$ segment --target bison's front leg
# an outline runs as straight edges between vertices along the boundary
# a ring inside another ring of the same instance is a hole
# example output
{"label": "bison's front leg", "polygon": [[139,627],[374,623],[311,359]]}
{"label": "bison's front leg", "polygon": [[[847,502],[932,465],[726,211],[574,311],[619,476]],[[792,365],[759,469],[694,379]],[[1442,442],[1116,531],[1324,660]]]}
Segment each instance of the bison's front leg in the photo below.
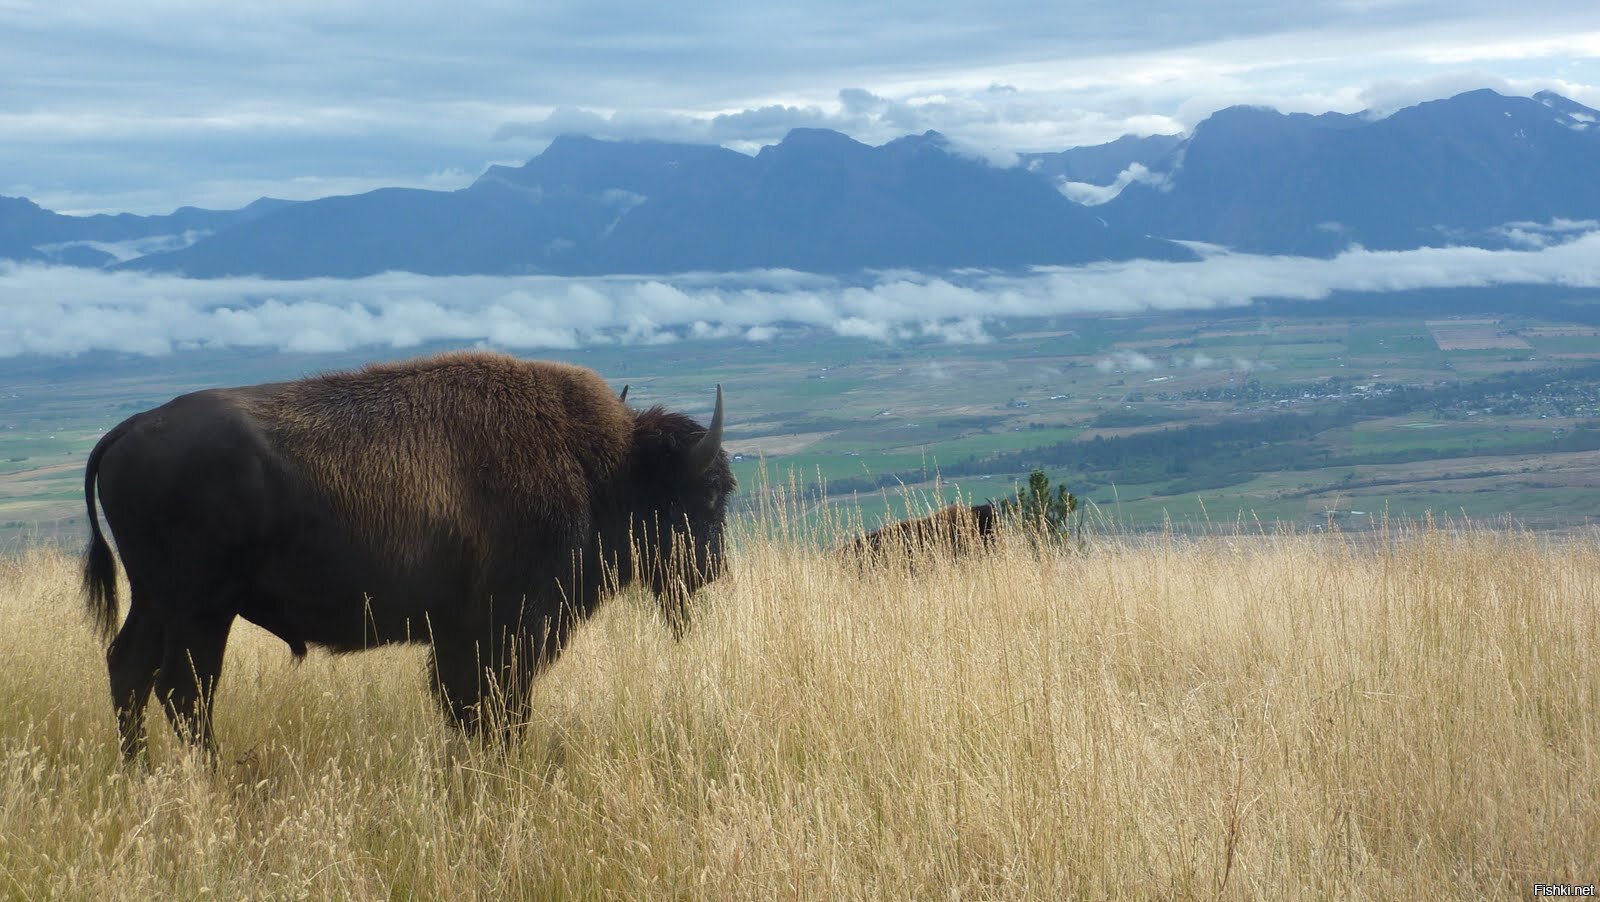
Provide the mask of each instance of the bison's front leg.
{"label": "bison's front leg", "polygon": [[692,612],[691,607],[693,593],[679,580],[669,585],[658,597],[661,612],[675,641],[682,641],[689,630]]}
{"label": "bison's front leg", "polygon": [[543,618],[537,623],[509,625],[500,629],[492,639],[464,640],[435,636],[433,648],[433,690],[443,709],[467,734],[498,733],[509,739],[529,720],[531,684],[537,674],[560,654],[571,632],[568,618]]}
{"label": "bison's front leg", "polygon": [[478,643],[452,636],[442,636],[436,633],[433,639],[430,667],[434,695],[446,715],[469,736],[477,734],[482,686],[478,674]]}

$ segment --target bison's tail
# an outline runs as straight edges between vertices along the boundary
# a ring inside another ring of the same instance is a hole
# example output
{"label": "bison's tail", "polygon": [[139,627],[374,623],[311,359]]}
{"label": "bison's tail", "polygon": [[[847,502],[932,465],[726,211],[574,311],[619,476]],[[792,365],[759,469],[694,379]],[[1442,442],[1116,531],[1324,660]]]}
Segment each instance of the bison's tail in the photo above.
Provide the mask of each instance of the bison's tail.
{"label": "bison's tail", "polygon": [[96,481],[101,460],[104,454],[126,431],[132,419],[114,428],[101,439],[90,453],[86,467],[84,488],[90,534],[90,541],[85,553],[83,583],[90,615],[96,623],[103,637],[109,639],[115,630],[119,611],[116,576],[116,563],[112,552],[100,528],[96,502]]}

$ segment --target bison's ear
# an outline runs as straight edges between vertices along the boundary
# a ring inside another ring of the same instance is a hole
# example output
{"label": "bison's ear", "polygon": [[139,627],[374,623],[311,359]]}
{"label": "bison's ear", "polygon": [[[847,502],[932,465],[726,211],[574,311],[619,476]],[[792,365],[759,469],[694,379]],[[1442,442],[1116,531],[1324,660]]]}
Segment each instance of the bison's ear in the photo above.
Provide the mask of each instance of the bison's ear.
{"label": "bison's ear", "polygon": [[692,478],[700,476],[714,463],[721,450],[724,421],[724,405],[722,389],[718,383],[716,401],[712,420],[707,432],[690,451],[685,466],[688,476]]}

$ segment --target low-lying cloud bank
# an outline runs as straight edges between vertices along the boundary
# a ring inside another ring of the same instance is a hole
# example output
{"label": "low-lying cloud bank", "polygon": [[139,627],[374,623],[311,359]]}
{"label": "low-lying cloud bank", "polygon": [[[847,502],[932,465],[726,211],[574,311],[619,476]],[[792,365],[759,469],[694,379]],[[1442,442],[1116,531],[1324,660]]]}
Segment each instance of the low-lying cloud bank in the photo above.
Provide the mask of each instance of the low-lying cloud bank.
{"label": "low-lying cloud bank", "polygon": [[1069,199],[1088,206],[1098,206],[1113,200],[1128,186],[1137,182],[1165,189],[1170,183],[1170,174],[1154,172],[1142,164],[1135,162],[1119,174],[1111,185],[1103,186],[1082,182],[1076,182],[1063,179],[1057,183],[1058,190]]}
{"label": "low-lying cloud bank", "polygon": [[1589,232],[1561,243],[1524,250],[1489,250],[1459,247],[1393,252],[1354,250],[1332,259],[1253,256],[1211,251],[1196,263],[1137,262],[1035,270],[1020,274],[966,273],[951,276],[887,271],[861,283],[786,271],[648,278],[432,277],[393,273],[356,280],[191,279],[66,268],[0,264],[0,357],[28,354],[63,355],[105,350],[157,355],[188,348],[264,347],[293,352],[336,352],[366,346],[410,347],[439,340],[528,350],[622,343],[645,344],[711,338],[769,341],[793,324],[880,341],[932,340],[965,344],[990,340],[984,323],[1003,318],[1089,313],[1108,314],[1226,308],[1264,297],[1314,301],[1337,291],[1381,291],[1522,284],[1600,287],[1600,232]]}

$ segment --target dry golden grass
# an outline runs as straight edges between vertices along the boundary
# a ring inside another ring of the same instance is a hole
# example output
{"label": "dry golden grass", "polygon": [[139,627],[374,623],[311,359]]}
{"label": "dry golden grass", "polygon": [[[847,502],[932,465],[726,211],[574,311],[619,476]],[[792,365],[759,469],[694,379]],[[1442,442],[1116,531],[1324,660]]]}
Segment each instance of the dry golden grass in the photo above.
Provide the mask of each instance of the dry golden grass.
{"label": "dry golden grass", "polygon": [[119,765],[101,652],[80,609],[75,559],[38,549],[0,561],[0,890],[11,897],[724,898],[1392,897],[1418,890],[1455,897],[1529,894],[1533,883],[1593,882],[1600,870],[1600,536],[1548,540],[1503,531],[1425,530],[1372,542],[1317,535],[1094,543],[1082,553],[1039,554],[1018,541],[985,558],[865,573],[800,543],[748,537],[729,578],[709,590],[694,630],[675,644],[639,595],[617,598],[543,679],[525,741],[504,756],[451,737],[425,694],[420,652],[401,648],[293,664],[281,644],[241,624],[231,648],[216,715],[223,760],[214,773],[186,756],[156,715],[149,771]]}

